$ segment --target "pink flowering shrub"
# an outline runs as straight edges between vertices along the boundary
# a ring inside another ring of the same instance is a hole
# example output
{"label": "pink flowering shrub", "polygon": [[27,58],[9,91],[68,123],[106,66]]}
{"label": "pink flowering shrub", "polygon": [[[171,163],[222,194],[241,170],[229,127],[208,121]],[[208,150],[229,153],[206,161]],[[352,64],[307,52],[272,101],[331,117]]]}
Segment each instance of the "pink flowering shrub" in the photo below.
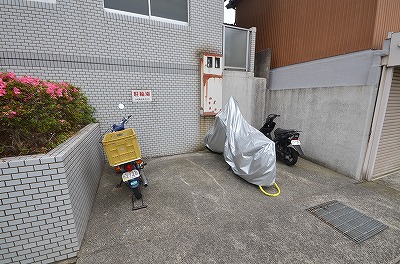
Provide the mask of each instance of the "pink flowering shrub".
{"label": "pink flowering shrub", "polygon": [[78,88],[68,83],[62,82],[58,83],[49,81],[45,81],[28,76],[18,77],[12,72],[0,72],[0,157],[14,156],[40,153],[44,153],[61,143],[84,126],[94,121],[92,115],[95,109],[88,105],[87,99]]}

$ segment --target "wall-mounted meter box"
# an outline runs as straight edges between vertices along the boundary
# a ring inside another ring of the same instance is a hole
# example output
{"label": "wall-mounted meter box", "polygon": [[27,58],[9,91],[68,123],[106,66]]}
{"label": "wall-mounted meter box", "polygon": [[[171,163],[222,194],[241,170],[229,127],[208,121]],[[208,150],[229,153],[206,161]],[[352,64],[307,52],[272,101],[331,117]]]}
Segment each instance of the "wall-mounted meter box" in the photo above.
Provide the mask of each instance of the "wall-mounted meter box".
{"label": "wall-mounted meter box", "polygon": [[388,65],[389,67],[393,66],[397,66],[400,65],[400,33],[398,32],[396,33],[389,33],[389,37],[391,38],[390,50],[388,60]]}
{"label": "wall-mounted meter box", "polygon": [[201,70],[201,103],[200,114],[206,116],[214,116],[222,110],[222,91],[223,65],[223,59],[222,55],[218,54],[204,54],[200,60]]}

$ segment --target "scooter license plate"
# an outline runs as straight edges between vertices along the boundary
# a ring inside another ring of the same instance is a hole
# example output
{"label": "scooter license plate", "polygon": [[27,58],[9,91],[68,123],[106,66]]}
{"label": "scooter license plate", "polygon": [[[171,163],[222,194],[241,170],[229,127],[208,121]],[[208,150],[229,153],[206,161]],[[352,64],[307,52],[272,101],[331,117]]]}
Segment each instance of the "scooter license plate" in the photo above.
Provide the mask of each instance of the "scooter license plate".
{"label": "scooter license plate", "polygon": [[137,170],[131,170],[133,171],[123,173],[122,175],[122,179],[124,183],[125,182],[139,177],[140,175],[139,171]]}
{"label": "scooter license plate", "polygon": [[300,140],[291,140],[291,145],[294,145],[292,146],[297,145],[301,145]]}

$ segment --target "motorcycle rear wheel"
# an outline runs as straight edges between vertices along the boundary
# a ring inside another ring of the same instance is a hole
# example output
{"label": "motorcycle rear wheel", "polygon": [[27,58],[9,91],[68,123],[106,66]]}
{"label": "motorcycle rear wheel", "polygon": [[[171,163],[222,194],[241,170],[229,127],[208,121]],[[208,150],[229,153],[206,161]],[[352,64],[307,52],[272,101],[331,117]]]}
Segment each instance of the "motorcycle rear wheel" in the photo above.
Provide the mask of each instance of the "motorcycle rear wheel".
{"label": "motorcycle rear wheel", "polygon": [[292,148],[288,148],[288,152],[285,156],[283,160],[284,163],[289,166],[292,166],[296,164],[298,160],[298,154],[296,150]]}
{"label": "motorcycle rear wheel", "polygon": [[136,199],[141,199],[142,197],[142,195],[139,189],[139,187],[134,188],[132,190],[134,195]]}

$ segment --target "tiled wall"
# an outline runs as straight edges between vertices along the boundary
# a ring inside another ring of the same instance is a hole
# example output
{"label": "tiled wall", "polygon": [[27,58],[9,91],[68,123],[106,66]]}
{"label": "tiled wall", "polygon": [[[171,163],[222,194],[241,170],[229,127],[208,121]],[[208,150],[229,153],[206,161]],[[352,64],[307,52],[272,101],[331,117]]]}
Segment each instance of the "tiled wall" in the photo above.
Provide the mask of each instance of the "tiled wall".
{"label": "tiled wall", "polygon": [[0,263],[32,263],[37,262],[48,263],[76,256],[81,243],[100,179],[104,163],[99,126],[97,123],[85,127],[76,135],[57,148],[45,155],[28,156],[0,159],[0,196],[1,200],[0,207]]}
{"label": "tiled wall", "polygon": [[[202,53],[222,53],[223,1],[207,0],[189,0],[189,21],[188,26],[113,13],[104,10],[102,0],[57,0],[53,3],[24,0],[0,0],[0,69],[14,71],[18,76],[27,74],[44,79],[69,82],[82,88],[83,92],[88,96],[90,104],[96,108],[95,118],[100,122],[102,134],[114,123],[120,121],[122,117],[130,114],[134,117],[128,126],[135,128],[143,156],[163,156],[193,151],[202,145],[202,139],[199,110],[200,106],[200,91],[199,60]],[[132,103],[131,91],[134,89],[152,90],[153,102]],[[126,107],[122,112],[116,107],[120,103],[124,103]]]}

